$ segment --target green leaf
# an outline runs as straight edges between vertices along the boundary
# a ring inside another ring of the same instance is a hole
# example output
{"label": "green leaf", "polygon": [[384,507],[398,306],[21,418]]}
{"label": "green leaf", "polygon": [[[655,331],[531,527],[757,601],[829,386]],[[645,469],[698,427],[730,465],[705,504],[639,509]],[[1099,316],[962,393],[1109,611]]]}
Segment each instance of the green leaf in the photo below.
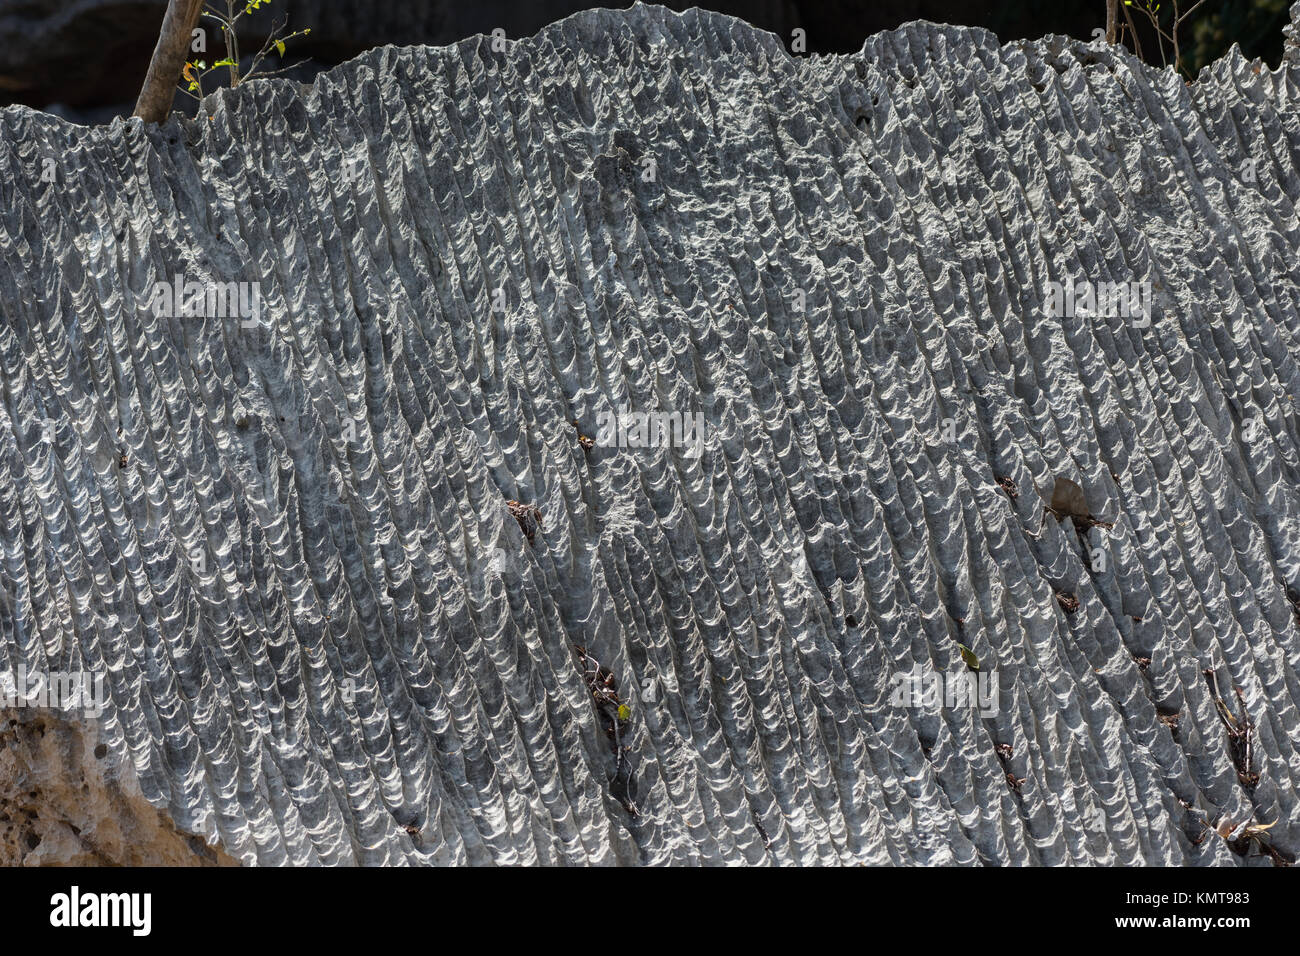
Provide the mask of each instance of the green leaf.
{"label": "green leaf", "polygon": [[630,708],[625,704],[621,704],[618,709],[618,716],[619,720],[626,721],[630,718]]}
{"label": "green leaf", "polygon": [[277,51],[282,58],[285,54],[286,48],[284,42],[280,40],[276,40],[275,45]]}
{"label": "green leaf", "polygon": [[980,670],[980,665],[978,657],[969,648],[962,644],[958,643],[958,647],[962,658],[969,668],[976,671]]}

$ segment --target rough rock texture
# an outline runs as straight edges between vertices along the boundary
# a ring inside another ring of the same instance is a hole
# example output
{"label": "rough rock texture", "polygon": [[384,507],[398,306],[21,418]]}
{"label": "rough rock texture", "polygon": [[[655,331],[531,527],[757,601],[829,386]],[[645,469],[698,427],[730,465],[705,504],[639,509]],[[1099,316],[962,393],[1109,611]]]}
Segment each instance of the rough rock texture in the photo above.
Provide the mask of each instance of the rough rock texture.
{"label": "rough rock texture", "polygon": [[[497,54],[479,39],[448,48],[378,49],[304,87],[278,82],[211,97],[199,122],[79,128],[20,107],[0,112],[0,544],[0,644],[11,668],[107,671],[112,700],[99,731],[154,804],[243,863],[806,862],[1263,864],[1263,849],[1206,833],[1203,821],[1260,822],[1283,859],[1300,845],[1297,734],[1300,574],[1300,218],[1300,62],[1274,72],[1230,56],[1189,86],[1116,50],[1054,38],[1000,47],[987,32],[918,24],[872,38],[855,57],[791,59],[776,38],[719,15],[640,8],[577,15]],[[959,668],[963,644],[998,678],[998,713],[892,707],[893,674]],[[623,406],[704,414],[704,454],[592,444],[602,412]],[[263,319],[154,316],[153,284],[179,273],[192,280],[260,282]],[[1153,321],[1048,314],[1048,281],[1151,281]],[[571,646],[584,645],[630,702],[619,761]],[[1055,475],[1073,478],[1107,528],[1042,516]],[[1242,769],[1201,669],[1211,668],[1229,711],[1254,722],[1252,763]],[[516,514],[542,513],[530,545]]]}
{"label": "rough rock texture", "polygon": [[[24,102],[29,104],[134,101],[146,71],[167,4],[165,0],[0,0],[0,102]],[[290,31],[310,27],[311,35],[294,39],[291,64],[308,55],[313,63],[335,63],[381,44],[445,44],[500,27],[516,38],[589,5],[581,0],[536,0],[524,6],[516,0],[410,0],[358,3],[354,0],[274,0],[267,8],[239,19],[241,51],[256,52],[279,23],[286,22]],[[776,27],[801,22],[796,11],[802,0],[718,0]],[[899,6],[914,6],[916,0],[889,0]],[[215,41],[214,21],[202,20]],[[188,107],[188,101],[178,96],[177,110]],[[217,9],[225,9],[222,0],[210,0]],[[852,20],[851,6],[840,19]],[[894,16],[890,22],[899,23],[905,16]],[[222,44],[209,45],[209,54]]]}
{"label": "rough rock texture", "polygon": [[[0,104],[19,102],[35,106],[125,106],[121,115],[129,115],[157,38],[167,0],[0,0]],[[588,0],[400,0],[276,0],[238,21],[244,55],[260,47],[275,23],[286,19],[291,29],[311,27],[311,35],[293,40],[289,63],[308,58],[293,77],[309,81],[323,65],[336,64],[379,44],[446,44],[500,28],[514,38],[530,35],[550,23],[592,5]],[[740,16],[788,41],[794,28],[804,28],[811,52],[850,52],[866,35],[911,19],[944,21],[969,17],[1008,38],[1042,33],[1043,12],[1033,5],[971,6],[967,0],[722,0],[708,0],[709,9]],[[1098,0],[1055,0],[1050,9],[1051,22],[1062,32],[1087,37],[1104,15]],[[177,108],[191,114],[189,99],[179,96]],[[691,0],[668,4],[682,10],[697,5]],[[209,0],[209,4],[224,9],[223,0]]]}
{"label": "rough rock texture", "polygon": [[131,762],[122,760],[97,738],[97,728],[90,722],[68,718],[57,712],[13,708],[0,711],[0,866],[30,865],[233,866],[238,863],[194,835],[179,833],[169,815],[149,803],[140,790]]}

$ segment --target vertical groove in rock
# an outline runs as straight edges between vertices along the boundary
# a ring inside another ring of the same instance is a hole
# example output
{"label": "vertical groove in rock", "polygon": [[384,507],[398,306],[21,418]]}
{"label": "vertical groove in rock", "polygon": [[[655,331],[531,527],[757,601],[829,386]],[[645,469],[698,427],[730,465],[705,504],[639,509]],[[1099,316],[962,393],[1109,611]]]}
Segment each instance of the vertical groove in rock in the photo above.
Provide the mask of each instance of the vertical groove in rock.
{"label": "vertical groove in rock", "polygon": [[[151,802],[243,863],[1249,863],[1198,821],[1274,822],[1272,845],[1295,854],[1300,573],[1300,359],[1297,61],[1271,72],[1230,54],[1189,85],[1116,49],[1053,38],[999,46],[988,32],[919,23],[871,38],[856,56],[791,59],[776,38],[721,15],[643,7],[581,13],[499,50],[484,36],[444,48],[379,48],[300,87],[275,81],[210,96],[195,122],[79,128],[20,107],[0,111],[0,544],[0,667],[105,673],[110,698],[99,731]],[[962,669],[962,647],[999,681],[998,710],[899,708],[890,702],[897,674]],[[1150,282],[1152,319],[1050,314],[1049,282]],[[601,439],[602,422],[622,408],[702,415],[703,445],[623,448]],[[256,283],[258,315],[157,315],[153,290],[176,276],[198,283]],[[1210,666],[1255,723],[1256,784],[1242,782],[1203,670]],[[572,647],[588,648],[629,708],[615,748]],[[1042,516],[1057,475],[1077,481],[1096,522]]]}

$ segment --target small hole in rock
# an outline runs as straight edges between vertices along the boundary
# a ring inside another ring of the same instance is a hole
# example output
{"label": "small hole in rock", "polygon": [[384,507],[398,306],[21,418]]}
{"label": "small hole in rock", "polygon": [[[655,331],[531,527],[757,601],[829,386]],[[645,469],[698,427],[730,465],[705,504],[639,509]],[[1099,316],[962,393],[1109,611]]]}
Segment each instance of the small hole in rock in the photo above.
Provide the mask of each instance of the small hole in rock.
{"label": "small hole in rock", "polygon": [[102,759],[107,755],[108,749],[106,745],[100,742],[94,749],[94,756],[98,759]]}

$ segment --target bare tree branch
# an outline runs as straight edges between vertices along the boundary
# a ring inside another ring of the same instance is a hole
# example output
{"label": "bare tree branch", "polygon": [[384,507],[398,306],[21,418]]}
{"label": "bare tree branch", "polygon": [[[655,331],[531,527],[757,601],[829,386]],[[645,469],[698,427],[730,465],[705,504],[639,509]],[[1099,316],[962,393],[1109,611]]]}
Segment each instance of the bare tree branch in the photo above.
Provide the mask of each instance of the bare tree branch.
{"label": "bare tree branch", "polygon": [[1184,19],[1188,17],[1200,6],[1204,3],[1204,0],[1198,0],[1195,4],[1184,13],[1179,14],[1177,3],[1174,4],[1175,18],[1172,29],[1173,37],[1173,44],[1175,69],[1181,71],[1181,59],[1178,35],[1179,27]]}
{"label": "bare tree branch", "polygon": [[1140,59],[1144,59],[1141,45],[1136,26],[1133,20],[1127,3],[1123,9],[1129,32],[1132,37],[1134,45],[1134,53]]}
{"label": "bare tree branch", "polygon": [[133,114],[150,123],[160,123],[166,119],[172,108],[177,83],[186,60],[193,32],[203,9],[203,0],[169,0],[157,43]]}

